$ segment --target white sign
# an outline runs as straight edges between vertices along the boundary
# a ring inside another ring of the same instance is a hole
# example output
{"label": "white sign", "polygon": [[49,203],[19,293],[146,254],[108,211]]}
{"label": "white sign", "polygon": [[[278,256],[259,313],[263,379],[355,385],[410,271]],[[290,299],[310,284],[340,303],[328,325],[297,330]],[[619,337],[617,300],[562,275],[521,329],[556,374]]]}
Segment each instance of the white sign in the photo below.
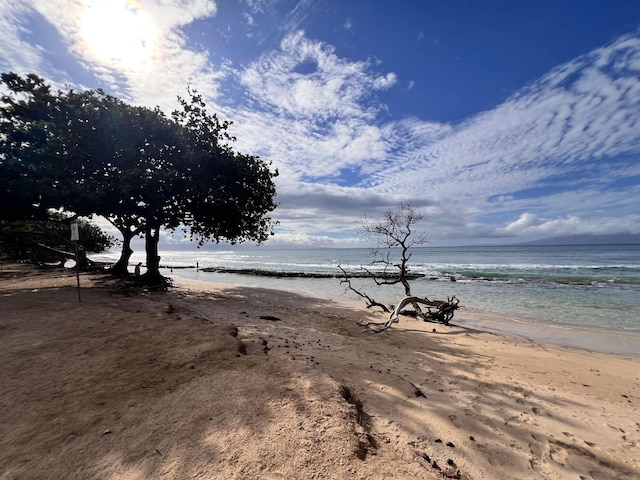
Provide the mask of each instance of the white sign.
{"label": "white sign", "polygon": [[71,225],[71,241],[79,241],[79,232],[78,225],[76,222],[72,222]]}

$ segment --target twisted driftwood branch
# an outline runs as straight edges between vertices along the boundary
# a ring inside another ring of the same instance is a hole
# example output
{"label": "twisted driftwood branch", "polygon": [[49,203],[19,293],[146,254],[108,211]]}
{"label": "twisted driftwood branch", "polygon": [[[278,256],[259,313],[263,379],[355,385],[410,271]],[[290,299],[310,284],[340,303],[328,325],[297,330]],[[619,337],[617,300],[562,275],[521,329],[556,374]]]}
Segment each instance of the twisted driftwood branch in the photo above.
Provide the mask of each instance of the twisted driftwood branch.
{"label": "twisted driftwood branch", "polygon": [[[410,304],[412,305],[421,304],[427,306],[427,312],[419,312],[419,316],[425,321],[432,321],[441,323],[448,325],[454,314],[455,310],[459,308],[459,301],[455,295],[444,301],[432,301],[427,298],[423,298],[412,296],[407,296],[403,298],[391,313],[385,322],[365,322],[361,320],[357,323],[376,333],[381,332],[389,328],[395,323],[399,323],[399,315],[404,307]],[[371,328],[371,326],[380,326],[380,328]]]}

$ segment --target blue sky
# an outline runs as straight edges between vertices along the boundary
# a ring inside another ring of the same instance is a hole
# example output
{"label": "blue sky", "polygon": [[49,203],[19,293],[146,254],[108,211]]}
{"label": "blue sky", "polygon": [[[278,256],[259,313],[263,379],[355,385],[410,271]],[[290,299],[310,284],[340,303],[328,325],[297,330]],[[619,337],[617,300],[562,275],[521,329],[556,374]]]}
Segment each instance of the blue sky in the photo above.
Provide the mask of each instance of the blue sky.
{"label": "blue sky", "polygon": [[0,6],[0,71],[35,72],[57,86],[101,88],[132,103],[172,110],[189,85],[203,94],[212,112],[232,121],[238,149],[270,161],[279,169],[276,236],[266,245],[356,246],[355,226],[409,201],[426,216],[419,228],[430,234],[433,245],[509,243],[573,234],[640,233],[640,4],[637,0],[487,1],[244,0],[231,1],[185,0],[3,0]]}

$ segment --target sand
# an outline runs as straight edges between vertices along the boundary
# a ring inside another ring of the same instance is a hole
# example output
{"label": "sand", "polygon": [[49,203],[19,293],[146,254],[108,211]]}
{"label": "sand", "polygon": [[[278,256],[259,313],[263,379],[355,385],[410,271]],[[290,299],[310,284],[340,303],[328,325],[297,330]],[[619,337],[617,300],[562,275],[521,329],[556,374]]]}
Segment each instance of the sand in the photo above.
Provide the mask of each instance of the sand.
{"label": "sand", "polygon": [[123,294],[111,278],[98,274],[81,276],[82,302],[78,302],[74,274],[60,270],[42,271],[19,265],[4,265],[0,273],[0,479],[64,478],[69,479],[309,478],[614,479],[640,478],[640,361],[639,357],[590,352],[455,326],[447,327],[404,318],[383,334],[367,333],[355,323],[359,318],[380,319],[380,314],[284,292],[176,280],[177,286],[168,293]]}

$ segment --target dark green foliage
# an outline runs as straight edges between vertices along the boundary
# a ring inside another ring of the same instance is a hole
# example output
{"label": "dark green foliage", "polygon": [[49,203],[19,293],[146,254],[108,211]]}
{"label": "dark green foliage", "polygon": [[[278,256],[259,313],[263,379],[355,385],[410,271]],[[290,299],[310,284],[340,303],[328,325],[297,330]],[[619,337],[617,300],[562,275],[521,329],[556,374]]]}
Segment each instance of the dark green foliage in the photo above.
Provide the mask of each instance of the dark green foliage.
{"label": "dark green foliage", "polygon": [[[60,213],[50,213],[47,219],[14,221],[0,220],[0,254],[15,260],[29,260],[39,263],[63,262],[68,258],[74,258],[75,245],[70,240],[70,218]],[[78,223],[80,239],[79,244],[81,251],[97,253],[107,250],[116,243],[114,238],[106,234],[95,224],[79,218]]]}
{"label": "dark green foliage", "polygon": [[227,241],[232,243],[248,241],[264,242],[270,235],[272,222],[267,215],[277,207],[274,201],[276,193],[273,178],[279,174],[270,170],[270,165],[257,157],[234,152],[227,143],[236,140],[228,134],[229,122],[220,122],[215,114],[207,115],[202,97],[192,91],[190,103],[181,98],[182,110],[173,113],[174,119],[183,127],[187,137],[186,147],[190,158],[189,169],[198,174],[190,175],[182,211],[187,214],[181,222],[188,227],[192,238],[197,238],[200,245],[208,241]]}
{"label": "dark green foliage", "polygon": [[22,78],[14,74],[2,74],[2,81],[15,94],[10,96],[2,96],[0,107],[0,177],[2,184],[0,191],[0,203],[3,207],[0,211],[0,219],[8,220],[29,219],[44,219],[48,216],[42,200],[42,194],[38,186],[38,179],[43,180],[46,170],[46,161],[40,154],[46,148],[51,137],[48,130],[49,121],[47,113],[52,105],[52,98],[49,87],[39,77],[32,75]]}
{"label": "dark green foliage", "polygon": [[234,140],[227,131],[230,122],[220,122],[216,115],[208,115],[201,97],[191,91],[190,102],[180,99],[183,108],[168,118],[158,109],[131,106],[99,90],[77,93],[70,89],[54,92],[38,76],[30,75],[24,78],[12,73],[2,75],[2,81],[9,91],[0,101],[0,177],[4,184],[0,200],[13,208],[0,212],[0,220],[22,220],[46,218],[47,210],[54,208],[85,216],[99,214],[109,219],[120,231],[124,239],[121,259],[114,268],[115,273],[125,274],[131,253],[130,240],[138,234],[145,234],[148,280],[152,285],[162,280],[158,270],[158,242],[161,229],[184,228],[200,245],[207,241],[262,242],[271,234],[271,219],[266,215],[276,207],[274,178],[278,172],[271,172],[268,164],[256,157],[235,152],[228,144]]}

